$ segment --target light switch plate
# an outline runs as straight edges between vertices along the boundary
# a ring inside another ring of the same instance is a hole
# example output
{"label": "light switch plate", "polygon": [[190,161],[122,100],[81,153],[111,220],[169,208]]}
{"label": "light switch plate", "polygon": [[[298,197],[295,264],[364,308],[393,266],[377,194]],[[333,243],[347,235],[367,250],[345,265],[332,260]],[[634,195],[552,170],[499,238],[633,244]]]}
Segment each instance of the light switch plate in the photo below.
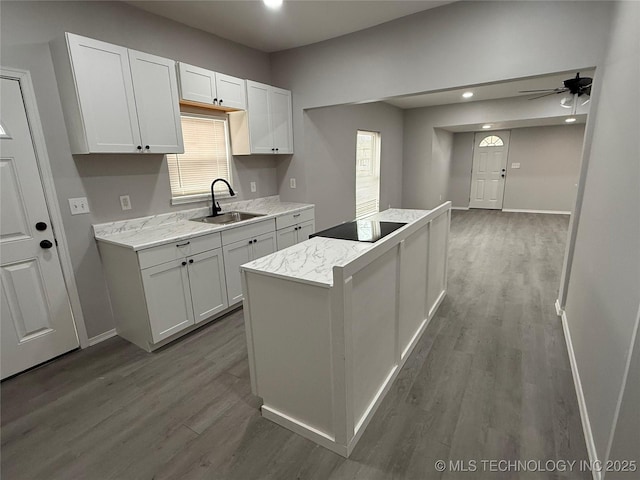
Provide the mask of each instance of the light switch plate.
{"label": "light switch plate", "polygon": [[257,191],[256,182],[250,182],[250,186],[251,192],[255,192]]}
{"label": "light switch plate", "polygon": [[290,188],[295,189],[296,187],[296,179],[292,177],[291,179],[290,177]]}
{"label": "light switch plate", "polygon": [[72,215],[76,215],[81,214],[90,213],[87,197],[80,197],[78,198],[72,198],[68,199],[70,207],[71,213]]}
{"label": "light switch plate", "polygon": [[512,163],[511,166],[512,169],[519,169],[520,167],[520,163]]}
{"label": "light switch plate", "polygon": [[130,196],[128,195],[124,195],[119,197],[122,210],[129,210],[133,207],[131,205]]}

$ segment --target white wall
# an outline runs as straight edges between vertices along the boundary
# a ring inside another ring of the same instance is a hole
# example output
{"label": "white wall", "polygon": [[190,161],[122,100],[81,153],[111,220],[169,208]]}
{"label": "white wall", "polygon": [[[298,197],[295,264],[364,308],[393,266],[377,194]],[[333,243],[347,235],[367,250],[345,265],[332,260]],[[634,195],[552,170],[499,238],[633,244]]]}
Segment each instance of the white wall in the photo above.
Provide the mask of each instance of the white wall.
{"label": "white wall", "polygon": [[471,174],[473,154],[474,132],[461,132],[454,134],[451,161],[449,189],[449,197],[453,207],[468,208],[469,204],[471,183]]}
{"label": "white wall", "polygon": [[[575,354],[576,364],[581,380],[597,457],[601,460],[607,460],[612,442],[618,447],[614,453],[634,452],[635,460],[640,461],[640,437],[638,433],[638,404],[633,408],[622,408],[616,423],[616,413],[624,385],[627,366],[633,354],[634,333],[637,329],[640,298],[640,145],[640,96],[637,88],[640,71],[640,2],[615,3],[615,14],[605,63],[596,86],[596,112],[587,127],[585,161],[588,167],[580,182],[585,188],[578,193],[579,202],[576,206],[577,221],[572,226],[574,233],[568,249],[567,289],[560,293]],[[625,385],[631,398],[638,395],[638,370],[636,362]],[[635,434],[630,434],[629,425],[636,425]],[[622,435],[621,442],[613,442],[618,433]],[[606,473],[605,478],[615,477]]]}
{"label": "white wall", "polygon": [[390,206],[398,208],[401,203],[402,180],[403,114],[401,109],[384,103],[370,104],[329,107],[308,110],[305,115],[305,140],[307,144],[307,157],[309,161],[309,179],[307,191],[307,201],[315,204],[316,229],[320,230],[353,219],[355,215],[355,168],[356,136],[357,130],[367,130],[380,132],[381,137],[380,170],[380,205],[383,210]]}
{"label": "white wall", "polygon": [[[295,154],[290,162],[283,162],[278,165],[278,177],[282,198],[302,201],[306,200],[306,166],[312,161],[307,158],[304,137],[303,109],[368,100],[380,100],[391,96],[424,92],[597,66],[602,60],[607,37],[611,3],[605,2],[569,2],[489,2],[475,1],[450,4],[345,36],[308,46],[272,54],[272,73],[275,84],[293,90]],[[409,196],[407,206],[429,207],[429,197],[435,194],[421,198]],[[404,172],[404,190],[411,189],[412,169]],[[288,187],[289,177],[297,177],[298,188],[293,190]],[[431,132],[425,132],[429,136],[427,152],[431,151]]]}
{"label": "white wall", "polygon": [[[571,212],[575,203],[584,137],[584,125],[562,125],[511,129],[504,195],[503,209],[516,209]],[[450,197],[454,206],[468,207],[470,190],[474,135],[471,131],[454,134],[454,151],[451,162]],[[511,168],[512,163],[520,163],[520,169]]]}
{"label": "white wall", "polygon": [[[170,191],[167,165],[163,155],[148,155],[143,159],[135,155],[88,155],[71,157],[49,45],[49,41],[68,31],[174,59],[184,61],[240,77],[270,83],[270,64],[268,55],[203,32],[142,11],[120,2],[14,2],[2,1],[0,23],[0,62],[3,66],[30,70],[52,168],[88,334],[94,336],[113,328],[113,319],[98,251],[91,232],[91,223],[143,216],[170,210]],[[234,160],[234,170],[240,195],[245,197],[277,194],[276,161],[268,156]],[[92,214],[71,216],[66,198],[87,196]],[[133,208],[125,213],[121,210],[118,197],[123,194],[130,194]],[[249,181],[258,181],[258,193],[250,194]]]}

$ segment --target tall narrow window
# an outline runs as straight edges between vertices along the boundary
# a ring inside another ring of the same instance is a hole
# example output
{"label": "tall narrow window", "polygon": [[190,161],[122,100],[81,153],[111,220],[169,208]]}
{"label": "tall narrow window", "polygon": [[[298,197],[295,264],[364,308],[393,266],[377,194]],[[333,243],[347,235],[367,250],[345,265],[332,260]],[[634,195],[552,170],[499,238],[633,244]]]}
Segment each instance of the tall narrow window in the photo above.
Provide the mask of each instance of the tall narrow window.
{"label": "tall narrow window", "polygon": [[379,212],[379,182],[380,160],[380,133],[377,132],[357,130],[356,155],[356,218],[360,218]]}
{"label": "tall narrow window", "polygon": [[[225,118],[221,118],[183,114],[181,120],[185,152],[183,154],[167,155],[173,203],[180,203],[191,200],[197,200],[210,196],[210,186],[212,181],[217,178],[223,178],[231,183],[231,174],[227,122]],[[216,197],[219,192],[223,196],[229,192],[226,186],[220,182],[216,185]]]}

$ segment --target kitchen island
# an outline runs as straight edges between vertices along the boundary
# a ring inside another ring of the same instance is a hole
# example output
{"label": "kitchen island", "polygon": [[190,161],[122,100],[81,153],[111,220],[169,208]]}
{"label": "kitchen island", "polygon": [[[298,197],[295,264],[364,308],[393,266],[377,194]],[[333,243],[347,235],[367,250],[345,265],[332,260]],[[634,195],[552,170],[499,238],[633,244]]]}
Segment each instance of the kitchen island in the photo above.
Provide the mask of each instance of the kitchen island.
{"label": "kitchen island", "polygon": [[446,294],[448,240],[451,204],[447,202],[432,210],[390,209],[367,218],[384,222],[402,222],[406,225],[374,243],[317,237],[241,266],[244,297],[244,309],[252,392],[261,398],[263,416],[343,456],[348,457]]}

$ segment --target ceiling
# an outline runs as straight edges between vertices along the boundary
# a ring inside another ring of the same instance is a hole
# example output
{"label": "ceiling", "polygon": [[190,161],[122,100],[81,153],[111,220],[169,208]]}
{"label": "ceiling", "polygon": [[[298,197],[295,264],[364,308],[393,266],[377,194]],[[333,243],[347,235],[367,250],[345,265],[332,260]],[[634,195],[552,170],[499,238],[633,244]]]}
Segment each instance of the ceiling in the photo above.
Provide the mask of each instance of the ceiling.
{"label": "ceiling", "polygon": [[261,0],[220,0],[198,1],[187,0],[147,1],[124,1],[141,9],[265,52],[273,52],[297,47],[337,37],[364,29],[425,10],[453,2],[455,0],[318,0],[284,0],[283,6],[277,10],[268,9]]}
{"label": "ceiling", "polygon": [[[390,98],[383,101],[404,109],[470,102],[524,96],[518,92],[524,90],[563,88],[563,81],[575,75],[574,71],[502,82],[441,91]],[[580,70],[581,77],[593,77],[595,72],[591,70]],[[463,99],[462,93],[470,91],[475,94],[469,99]],[[558,94],[558,101],[567,94]],[[531,93],[528,97],[533,97],[536,95]]]}

